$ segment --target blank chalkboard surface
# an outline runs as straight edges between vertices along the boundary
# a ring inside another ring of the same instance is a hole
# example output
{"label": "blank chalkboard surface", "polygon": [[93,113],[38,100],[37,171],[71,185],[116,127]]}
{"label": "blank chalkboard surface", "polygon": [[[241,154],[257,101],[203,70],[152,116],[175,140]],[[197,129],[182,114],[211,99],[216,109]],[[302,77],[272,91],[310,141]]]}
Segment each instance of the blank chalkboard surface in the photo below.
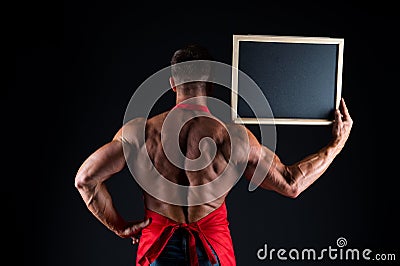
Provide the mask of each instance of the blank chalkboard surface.
{"label": "blank chalkboard surface", "polygon": [[333,119],[333,110],[339,106],[341,94],[343,51],[344,40],[339,38],[283,36],[255,35],[234,35],[233,53],[232,96],[233,120],[238,123],[279,124],[315,124],[319,125],[330,124]]}

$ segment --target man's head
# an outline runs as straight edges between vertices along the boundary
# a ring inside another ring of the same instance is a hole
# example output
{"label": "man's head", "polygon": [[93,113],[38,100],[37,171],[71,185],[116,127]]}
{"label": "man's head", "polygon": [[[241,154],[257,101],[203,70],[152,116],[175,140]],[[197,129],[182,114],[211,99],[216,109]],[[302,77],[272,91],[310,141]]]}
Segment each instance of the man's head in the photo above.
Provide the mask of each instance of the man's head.
{"label": "man's head", "polygon": [[204,82],[210,79],[211,73],[211,64],[207,62],[213,60],[207,49],[197,44],[190,44],[176,51],[173,55],[171,61],[171,80],[170,78],[171,86],[174,91],[179,91],[179,93],[188,95],[201,93],[202,90],[208,94],[211,87],[211,82]]}

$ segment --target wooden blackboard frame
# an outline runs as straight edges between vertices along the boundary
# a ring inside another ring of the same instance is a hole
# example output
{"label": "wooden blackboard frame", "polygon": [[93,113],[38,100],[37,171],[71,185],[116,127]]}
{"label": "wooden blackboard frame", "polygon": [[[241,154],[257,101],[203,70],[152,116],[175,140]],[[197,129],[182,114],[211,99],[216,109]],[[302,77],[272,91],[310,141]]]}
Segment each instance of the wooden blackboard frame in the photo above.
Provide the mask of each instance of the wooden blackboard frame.
{"label": "wooden blackboard frame", "polygon": [[337,57],[336,82],[335,86],[336,90],[335,95],[335,102],[333,107],[338,108],[340,103],[342,88],[343,51],[344,49],[344,38],[316,37],[288,36],[262,35],[233,35],[233,45],[232,68],[232,81],[231,106],[233,110],[232,117],[233,122],[241,124],[271,124],[294,125],[329,125],[334,121],[330,119],[306,118],[287,118],[289,117],[282,118],[278,117],[268,118],[259,117],[255,118],[251,117],[241,117],[238,111],[238,97],[240,94],[238,86],[239,68],[239,43],[248,41],[255,42],[291,43],[310,44],[334,44],[338,46],[337,53]]}

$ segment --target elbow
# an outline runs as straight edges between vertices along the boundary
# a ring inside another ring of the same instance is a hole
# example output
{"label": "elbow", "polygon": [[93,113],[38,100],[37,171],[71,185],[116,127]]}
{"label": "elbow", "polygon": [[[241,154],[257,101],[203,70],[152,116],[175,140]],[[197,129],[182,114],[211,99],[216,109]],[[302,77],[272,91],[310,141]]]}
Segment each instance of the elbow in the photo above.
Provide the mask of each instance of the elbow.
{"label": "elbow", "polygon": [[89,174],[85,171],[79,171],[76,176],[75,179],[74,185],[76,189],[77,189],[80,191],[84,190],[89,187],[90,187],[91,182],[91,178]]}
{"label": "elbow", "polygon": [[289,185],[287,189],[285,195],[286,193],[286,196],[290,198],[295,199],[300,195],[301,191],[299,188],[298,184],[297,183],[293,183]]}
{"label": "elbow", "polygon": [[284,193],[286,197],[292,198],[294,199],[298,197],[301,192],[300,185],[298,181],[298,177],[293,173],[295,171],[289,167],[287,167],[285,172],[284,179],[286,180],[286,184],[284,189]]}

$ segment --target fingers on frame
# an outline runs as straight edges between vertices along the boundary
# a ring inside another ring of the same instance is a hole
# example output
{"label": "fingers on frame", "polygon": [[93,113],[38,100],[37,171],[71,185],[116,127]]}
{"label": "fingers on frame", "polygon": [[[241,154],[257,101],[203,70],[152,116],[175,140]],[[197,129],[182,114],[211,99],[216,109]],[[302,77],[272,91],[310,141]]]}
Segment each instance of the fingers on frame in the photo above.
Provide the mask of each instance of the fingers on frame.
{"label": "fingers on frame", "polygon": [[335,110],[335,122],[340,123],[342,122],[342,115],[340,111],[341,110],[336,109],[338,110]]}

